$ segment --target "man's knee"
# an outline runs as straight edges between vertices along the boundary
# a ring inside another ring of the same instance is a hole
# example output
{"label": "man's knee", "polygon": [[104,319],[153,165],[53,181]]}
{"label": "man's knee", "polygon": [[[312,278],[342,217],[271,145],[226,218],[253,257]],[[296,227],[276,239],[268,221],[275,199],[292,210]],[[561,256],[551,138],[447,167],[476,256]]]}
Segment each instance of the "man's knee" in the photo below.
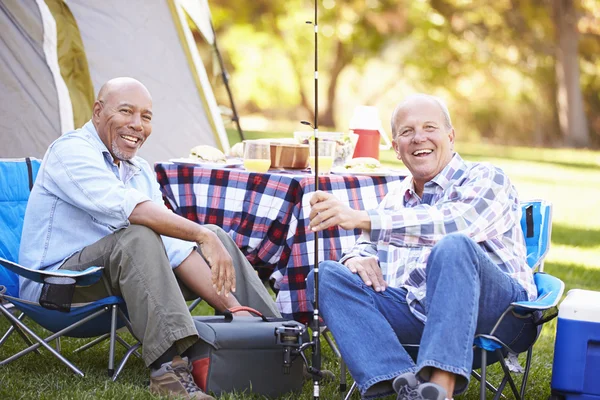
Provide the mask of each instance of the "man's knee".
{"label": "man's knee", "polygon": [[432,249],[432,253],[463,253],[463,252],[467,253],[471,252],[476,244],[472,239],[467,236],[463,234],[457,233],[446,235],[446,236],[439,241]]}
{"label": "man's knee", "polygon": [[219,226],[214,224],[203,224],[202,226],[214,233],[220,238],[222,238],[226,236],[228,236],[227,232]]}
{"label": "man's knee", "polygon": [[[338,288],[344,285],[353,274],[343,265],[335,261],[325,261],[319,264],[319,289],[324,293],[329,292],[329,288]],[[307,277],[307,291],[309,295],[309,300],[314,301],[314,270],[311,270]]]}
{"label": "man's knee", "polygon": [[[433,247],[427,263],[427,274],[429,275],[432,269],[441,268],[448,268],[448,266],[453,266],[457,267],[464,266],[475,266],[477,259],[477,243],[464,234],[455,233],[446,236],[442,239]],[[464,262],[469,259],[473,262]]]}
{"label": "man's knee", "polygon": [[150,241],[154,241],[158,240],[162,242],[160,236],[155,231],[148,227],[143,225],[133,224],[126,228],[125,228],[121,234],[121,239],[133,240],[137,240],[145,242]]}

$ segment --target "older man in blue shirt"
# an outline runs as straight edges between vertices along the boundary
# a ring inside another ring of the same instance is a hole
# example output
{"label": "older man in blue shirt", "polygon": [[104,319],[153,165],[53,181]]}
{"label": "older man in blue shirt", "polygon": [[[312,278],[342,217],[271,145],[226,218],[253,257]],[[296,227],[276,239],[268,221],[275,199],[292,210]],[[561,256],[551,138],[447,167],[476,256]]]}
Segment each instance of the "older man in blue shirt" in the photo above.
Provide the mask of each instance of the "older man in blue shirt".
{"label": "older man in blue shirt", "polygon": [[[147,162],[135,155],[152,132],[152,99],[146,87],[132,78],[116,78],[103,85],[94,104],[92,119],[80,129],[64,134],[49,147],[32,190],[25,217],[19,262],[32,268],[51,270],[61,269],[82,270],[93,265],[102,267],[113,292],[125,299],[135,334],[143,342],[143,360],[153,368],[150,389],[158,393],[172,393],[196,399],[212,399],[193,384],[187,363],[179,355],[197,340],[197,332],[182,294],[199,296],[220,311],[245,303],[268,315],[279,315],[273,301],[243,255],[226,233],[216,226],[202,226],[172,213],[165,207],[153,172]],[[103,283],[85,288],[76,288],[73,301],[90,301],[107,296]],[[41,285],[23,278],[20,283],[22,297],[36,302],[40,297]]]}

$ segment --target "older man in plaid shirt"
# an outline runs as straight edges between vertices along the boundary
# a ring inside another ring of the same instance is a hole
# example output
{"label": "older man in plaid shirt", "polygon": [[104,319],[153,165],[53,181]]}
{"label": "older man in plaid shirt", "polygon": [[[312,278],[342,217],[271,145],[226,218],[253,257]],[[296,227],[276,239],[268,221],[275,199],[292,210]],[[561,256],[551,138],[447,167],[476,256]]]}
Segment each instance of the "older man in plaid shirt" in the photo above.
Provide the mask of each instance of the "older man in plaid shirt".
{"label": "older man in plaid shirt", "polygon": [[[428,399],[443,400],[464,391],[468,385],[473,358],[473,341],[475,334],[489,331],[505,309],[511,302],[536,299],[536,291],[531,270],[527,266],[525,245],[520,224],[520,208],[516,190],[504,172],[490,164],[465,162],[454,150],[455,134],[447,108],[441,100],[432,96],[419,94],[411,96],[398,105],[391,118],[394,150],[411,173],[398,190],[389,193],[376,210],[354,210],[327,193],[317,192],[311,200],[311,229],[318,231],[337,225],[345,229],[361,228],[363,234],[352,249],[338,262],[326,261],[320,267],[320,309],[364,398],[377,398],[396,392],[399,399]],[[534,339],[537,331],[532,320],[510,316],[499,326],[498,336],[515,350],[526,349]],[[421,343],[416,365],[401,344]],[[312,272],[307,286],[313,287]]]}

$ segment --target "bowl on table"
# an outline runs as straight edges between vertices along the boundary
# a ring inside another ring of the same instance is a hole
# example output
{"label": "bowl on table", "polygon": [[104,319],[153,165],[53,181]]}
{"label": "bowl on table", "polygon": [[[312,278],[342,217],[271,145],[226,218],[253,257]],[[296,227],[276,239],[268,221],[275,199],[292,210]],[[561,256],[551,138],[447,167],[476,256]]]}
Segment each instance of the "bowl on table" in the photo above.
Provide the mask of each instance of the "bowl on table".
{"label": "bowl on table", "polygon": [[285,143],[272,141],[270,145],[271,164],[271,168],[303,169],[307,168],[309,157],[309,147],[307,144]]}

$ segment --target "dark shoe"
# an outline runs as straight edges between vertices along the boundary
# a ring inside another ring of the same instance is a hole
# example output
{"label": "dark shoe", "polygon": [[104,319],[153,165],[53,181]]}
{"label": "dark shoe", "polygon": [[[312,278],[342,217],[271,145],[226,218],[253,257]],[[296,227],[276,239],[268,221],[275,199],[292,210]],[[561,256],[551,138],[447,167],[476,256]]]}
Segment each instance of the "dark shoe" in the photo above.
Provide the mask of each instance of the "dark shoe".
{"label": "dark shoe", "polygon": [[446,399],[446,390],[434,383],[426,382],[428,383],[421,383],[414,373],[409,372],[399,376],[394,379],[393,384],[394,391],[398,394],[397,400],[442,400]]}
{"label": "dark shoe", "polygon": [[156,394],[181,396],[186,399],[203,400],[216,400],[211,396],[206,394],[198,387],[194,381],[191,373],[192,367],[188,362],[187,358],[183,358],[176,356],[173,361],[162,365],[160,369],[151,372],[150,385],[150,391]]}

